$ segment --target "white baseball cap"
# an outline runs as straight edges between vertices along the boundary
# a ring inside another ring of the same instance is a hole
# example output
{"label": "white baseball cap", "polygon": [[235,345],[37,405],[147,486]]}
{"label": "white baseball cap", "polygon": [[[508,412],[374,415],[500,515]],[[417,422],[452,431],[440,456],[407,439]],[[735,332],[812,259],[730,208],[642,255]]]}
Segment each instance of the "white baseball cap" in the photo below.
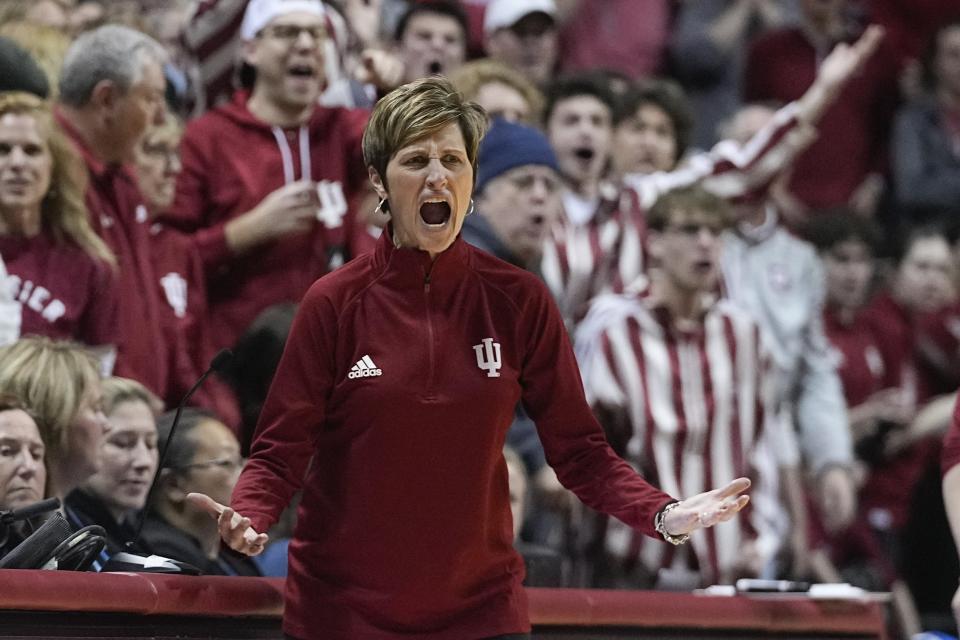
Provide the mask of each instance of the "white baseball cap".
{"label": "white baseball cap", "polygon": [[557,10],[554,0],[491,0],[486,7],[484,17],[484,34],[490,34],[499,29],[510,27],[527,15],[536,12],[542,12],[555,19]]}
{"label": "white baseball cap", "polygon": [[266,26],[277,17],[291,13],[300,12],[312,14],[322,18],[326,16],[323,4],[318,0],[251,0],[245,12],[240,31],[241,39],[245,40],[251,40]]}

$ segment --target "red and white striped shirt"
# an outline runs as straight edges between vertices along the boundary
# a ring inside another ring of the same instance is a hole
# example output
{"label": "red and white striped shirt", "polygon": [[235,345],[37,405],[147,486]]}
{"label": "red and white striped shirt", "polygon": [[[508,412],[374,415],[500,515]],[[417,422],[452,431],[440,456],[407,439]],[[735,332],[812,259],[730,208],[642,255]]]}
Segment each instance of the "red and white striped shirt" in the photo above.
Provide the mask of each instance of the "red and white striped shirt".
{"label": "red and white striped shirt", "polygon": [[764,197],[771,183],[793,160],[808,139],[799,119],[797,103],[791,103],[778,111],[768,124],[743,146],[731,141],[721,141],[710,152],[698,154],[673,171],[648,174],[630,174],[624,177],[620,191],[612,187],[603,192],[596,210],[588,220],[578,224],[565,215],[560,217],[545,242],[541,267],[542,274],[568,325],[572,326],[582,319],[592,298],[603,293],[641,290],[645,283],[646,212],[664,193],[696,184],[717,195],[731,201],[750,201]]}
{"label": "red and white striped shirt", "polygon": [[[751,475],[768,482],[771,459],[762,440],[769,423],[774,395],[766,350],[761,345],[759,328],[748,314],[725,299],[706,304],[702,324],[696,329],[681,332],[674,324],[665,308],[649,306],[644,296],[607,295],[597,299],[577,332],[576,347],[587,396],[592,404],[622,414],[629,435],[626,457],[646,479],[672,495],[690,496],[723,485],[740,476]],[[639,561],[652,573],[680,562],[699,572],[705,585],[727,579],[742,554],[742,546],[764,528],[761,514],[754,513],[694,534],[690,542],[691,553],[654,540],[642,540],[617,523],[608,523],[606,542],[607,551],[627,562]]]}
{"label": "red and white striped shirt", "polygon": [[195,7],[190,19],[184,30],[182,38],[186,50],[192,54],[196,64],[197,102],[193,115],[198,115],[221,102],[227,101],[235,90],[234,81],[235,69],[239,62],[240,40],[239,33],[248,0],[236,0],[230,3],[219,0],[202,0]]}
{"label": "red and white striped shirt", "polygon": [[645,269],[644,258],[647,230],[645,217],[636,192],[630,189],[623,189],[618,193],[614,185],[606,184],[601,191],[601,200],[591,218],[583,224],[576,224],[563,215],[549,232],[544,247],[541,262],[542,276],[558,305],[565,321],[570,327],[585,316],[590,300],[601,292],[622,292],[634,283],[645,284]]}

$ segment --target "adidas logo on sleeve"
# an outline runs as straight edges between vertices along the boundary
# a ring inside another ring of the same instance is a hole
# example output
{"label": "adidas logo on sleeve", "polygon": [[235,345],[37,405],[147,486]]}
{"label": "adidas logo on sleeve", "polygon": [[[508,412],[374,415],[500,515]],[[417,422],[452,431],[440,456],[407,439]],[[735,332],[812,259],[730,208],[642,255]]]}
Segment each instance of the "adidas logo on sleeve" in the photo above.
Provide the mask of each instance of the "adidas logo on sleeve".
{"label": "adidas logo on sleeve", "polygon": [[365,355],[352,367],[348,374],[348,379],[353,379],[371,377],[377,377],[382,375],[382,370],[375,365],[369,355]]}

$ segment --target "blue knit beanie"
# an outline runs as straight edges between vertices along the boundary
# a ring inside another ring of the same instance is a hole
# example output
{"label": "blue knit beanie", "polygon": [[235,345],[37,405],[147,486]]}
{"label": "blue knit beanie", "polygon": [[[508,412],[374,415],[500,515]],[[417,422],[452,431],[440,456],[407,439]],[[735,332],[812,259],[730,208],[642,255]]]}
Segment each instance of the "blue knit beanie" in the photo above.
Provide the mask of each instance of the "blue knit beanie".
{"label": "blue knit beanie", "polygon": [[531,127],[498,119],[493,124],[481,142],[478,154],[478,166],[475,190],[477,194],[481,193],[489,181],[514,168],[526,165],[541,165],[549,167],[559,172],[559,168],[555,154],[544,134]]}

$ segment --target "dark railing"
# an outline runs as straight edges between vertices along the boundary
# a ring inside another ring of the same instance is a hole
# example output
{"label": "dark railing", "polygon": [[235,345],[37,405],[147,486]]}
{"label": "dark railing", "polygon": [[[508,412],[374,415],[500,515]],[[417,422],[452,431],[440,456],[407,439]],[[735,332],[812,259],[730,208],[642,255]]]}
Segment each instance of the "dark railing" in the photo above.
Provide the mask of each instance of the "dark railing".
{"label": "dark railing", "polygon": [[[106,574],[41,571],[0,570],[0,637],[33,638],[282,638],[280,624],[283,602],[283,580],[262,578],[166,576],[157,574]],[[817,601],[798,596],[715,597],[657,592],[549,589],[529,588],[528,593],[535,638],[553,638],[602,640],[609,638],[791,638],[796,639],[885,638],[882,606],[875,602],[843,601]]]}

